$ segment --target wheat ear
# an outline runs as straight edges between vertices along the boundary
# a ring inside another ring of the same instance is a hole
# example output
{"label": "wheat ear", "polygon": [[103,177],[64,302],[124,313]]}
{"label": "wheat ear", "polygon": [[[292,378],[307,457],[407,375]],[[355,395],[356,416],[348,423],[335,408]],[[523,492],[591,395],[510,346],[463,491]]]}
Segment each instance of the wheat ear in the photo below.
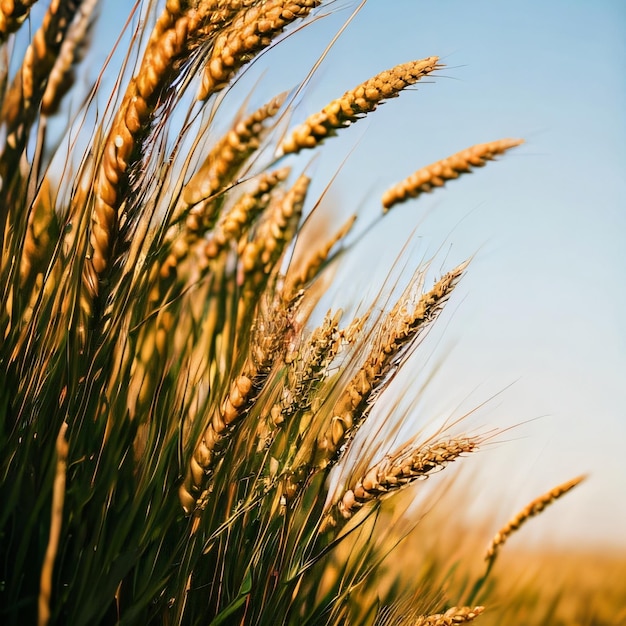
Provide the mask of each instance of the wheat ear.
{"label": "wheat ear", "polygon": [[487,550],[485,558],[488,562],[489,568],[495,560],[502,545],[506,542],[510,535],[519,529],[526,521],[542,512],[548,506],[568,492],[585,479],[585,475],[581,475],[559,485],[531,502],[508,522],[508,523],[497,532]]}
{"label": "wheat ear", "polygon": [[348,520],[365,504],[395,491],[417,480],[428,478],[430,474],[443,468],[464,454],[476,451],[480,441],[479,437],[458,437],[460,438],[447,439],[428,445],[412,448],[403,448],[372,467],[358,480],[352,488],[346,490],[335,505],[326,513],[320,528],[321,533],[333,527],[341,520]]}
{"label": "wheat ear", "polygon": [[264,311],[261,306],[250,343],[249,353],[239,374],[235,376],[222,400],[212,411],[207,425],[195,446],[187,468],[185,478],[179,489],[179,498],[184,509],[189,515],[194,509],[208,483],[218,455],[224,452],[232,431],[245,415],[254,399],[255,395],[263,386],[274,363],[283,356],[285,347],[284,333],[287,316],[286,310],[277,301],[270,305],[270,311]]}
{"label": "wheat ear", "polygon": [[312,9],[320,5],[321,0],[268,0],[263,3],[244,10],[234,19],[231,25],[218,35],[203,73],[201,85],[197,96],[199,100],[205,100],[228,84],[238,69],[271,43],[291,22],[308,16]]}
{"label": "wheat ear", "polygon": [[438,63],[438,57],[435,56],[398,65],[371,78],[327,105],[320,111],[312,115],[302,124],[294,129],[282,143],[280,148],[283,154],[296,153],[304,149],[314,148],[338,129],[345,127],[372,111],[384,100],[397,96],[404,88],[415,83],[424,76],[441,67]]}
{"label": "wheat ear", "polygon": [[468,264],[464,263],[445,275],[411,307],[412,293],[408,292],[392,309],[383,322],[380,338],[374,345],[363,365],[349,383],[333,408],[332,417],[328,426],[318,438],[316,448],[316,462],[323,465],[334,457],[337,450],[346,442],[346,438],[354,432],[366,417],[368,409],[368,401],[374,391],[379,390],[385,379],[397,365],[402,349],[418,337],[434,320],[451,294]]}
{"label": "wheat ear", "polygon": [[353,214],[340,228],[336,233],[310,256],[306,260],[300,268],[292,274],[291,270],[287,275],[285,291],[288,294],[293,294],[305,286],[316,277],[320,270],[328,259],[330,253],[334,246],[346,236],[352,228],[356,220],[357,216]]}
{"label": "wheat ear", "polygon": [[443,613],[437,614],[433,614],[426,616],[419,616],[416,620],[411,622],[411,626],[454,626],[458,624],[467,623],[472,621],[484,611],[484,607],[480,606],[474,607],[452,607]]}
{"label": "wheat ear", "polygon": [[163,11],[151,36],[138,71],[129,84],[104,142],[102,150],[102,160],[96,174],[96,199],[92,214],[92,224],[90,236],[90,252],[86,260],[84,281],[91,299],[98,297],[100,280],[109,268],[113,247],[116,240],[120,209],[129,187],[129,168],[141,158],[140,140],[148,130],[160,97],[170,86],[174,73],[182,67],[184,61],[198,44],[198,31],[206,16],[197,9],[183,13],[179,3],[170,2]]}
{"label": "wheat ear", "polygon": [[504,152],[523,143],[522,139],[501,139],[493,142],[478,144],[464,150],[453,155],[422,168],[402,181],[394,185],[383,194],[382,201],[385,213],[395,205],[403,202],[409,198],[414,198],[437,187],[443,186],[447,181],[458,178],[461,174],[471,172],[472,167],[480,167]]}
{"label": "wheat ear", "polygon": [[41,112],[45,115],[50,115],[56,112],[62,97],[70,89],[72,82],[72,68],[79,55],[88,33],[92,15],[99,0],[83,0],[67,32],[50,72],[47,84],[41,102]]}
{"label": "wheat ear", "polygon": [[49,179],[45,178],[29,212],[26,230],[22,247],[22,257],[20,263],[20,287],[25,290],[38,273],[44,270],[54,248],[56,239],[59,233],[59,225],[53,202]]}
{"label": "wheat ear", "polygon": [[299,348],[286,356],[285,361],[288,366],[286,381],[280,401],[271,408],[270,415],[273,425],[279,425],[287,420],[297,412],[310,407],[312,391],[323,377],[326,368],[337,354],[342,337],[338,327],[341,316],[341,311],[333,313],[329,311],[326,315],[321,325],[316,328]]}
{"label": "wheat ear", "polygon": [[6,124],[6,138],[5,149],[0,159],[0,174],[4,183],[2,189],[3,193],[11,176],[11,170],[27,144],[29,131],[38,113],[40,104],[52,69],[70,24],[80,5],[79,0],[64,2],[54,0],[47,9],[40,27],[35,33],[25,52],[23,61],[4,97],[3,105],[0,114],[0,120]]}
{"label": "wheat ear", "polygon": [[51,517],[49,537],[41,572],[38,605],[38,626],[45,626],[50,618],[50,600],[52,592],[52,582],[54,566],[60,539],[66,487],[67,460],[69,448],[66,436],[68,425],[65,421],[59,431],[56,441],[56,469],[53,487]]}
{"label": "wheat ear", "polygon": [[275,171],[262,174],[257,180],[252,190],[243,194],[228,210],[221,215],[215,225],[208,234],[203,249],[203,255],[207,262],[216,259],[229,243],[238,241],[250,227],[254,221],[269,205],[272,191],[281,183],[286,180],[290,172],[290,168],[282,168]]}
{"label": "wheat ear", "polygon": [[251,241],[245,244],[241,251],[241,259],[242,279],[244,283],[244,292],[251,294],[258,293],[259,286],[267,279],[286,246],[295,234],[297,225],[300,219],[311,179],[305,175],[301,175],[281,200],[270,204],[266,218],[259,224],[258,228]]}
{"label": "wheat ear", "polygon": [[3,0],[0,3],[0,44],[5,41],[9,34],[18,30],[20,26],[28,16],[31,7],[37,0]]}
{"label": "wheat ear", "polygon": [[202,165],[184,187],[181,196],[182,206],[174,213],[173,222],[178,220],[186,207],[191,209],[187,212],[186,227],[188,232],[200,235],[207,230],[214,215],[213,210],[217,204],[213,196],[233,180],[234,176],[249,156],[260,148],[261,142],[268,129],[265,122],[275,116],[284,102],[286,94],[282,94],[274,98],[245,118],[236,121],[227,134],[217,141]]}

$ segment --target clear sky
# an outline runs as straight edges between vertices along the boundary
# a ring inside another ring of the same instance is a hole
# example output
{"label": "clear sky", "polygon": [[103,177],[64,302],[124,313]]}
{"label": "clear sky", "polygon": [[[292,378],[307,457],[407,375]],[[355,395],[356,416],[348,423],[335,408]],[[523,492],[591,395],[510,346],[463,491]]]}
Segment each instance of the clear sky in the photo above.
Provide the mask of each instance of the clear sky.
{"label": "clear sky", "polygon": [[[395,0],[370,0],[336,44],[309,85],[293,116],[298,121],[368,77],[399,62],[438,54],[447,67],[435,78],[410,90],[325,146],[315,174],[324,182],[343,166],[338,181],[333,185],[330,203],[349,212],[359,205],[363,227],[379,217],[379,197],[387,186],[426,164],[478,142],[511,136],[525,138],[527,143],[486,168],[449,185],[445,190],[396,209],[365,238],[349,274],[350,295],[367,299],[378,291],[369,262],[386,271],[409,234],[415,227],[413,266],[440,250],[432,267],[439,272],[475,254],[470,270],[438,327],[409,366],[397,392],[408,397],[417,387],[427,374],[437,367],[408,423],[414,429],[469,410],[499,391],[499,396],[466,422],[468,427],[513,424],[540,418],[501,437],[505,441],[480,457],[475,497],[496,499],[502,520],[539,494],[580,472],[589,472],[589,481],[525,531],[528,539],[545,537],[565,544],[585,540],[597,545],[618,542],[626,546],[626,339],[625,234],[626,230],[626,5],[622,2],[531,1],[520,3]],[[251,72],[265,85],[292,88],[307,63],[311,65],[355,3],[334,3],[347,9],[328,16],[264,57]]]}
{"label": "clear sky", "polygon": [[[626,268],[626,81],[626,4],[621,0],[531,0],[505,3],[492,0],[369,0],[319,67],[294,112],[294,123],[377,72],[405,61],[438,54],[447,67],[327,144],[314,166],[321,186],[342,166],[328,200],[345,215],[359,207],[362,229],[380,215],[379,197],[386,187],[424,165],[476,143],[509,136],[526,138],[527,143],[475,174],[450,183],[446,189],[393,210],[359,245],[358,265],[352,266],[349,287],[360,298],[376,293],[372,265],[387,269],[414,228],[409,268],[436,254],[433,268],[438,273],[475,254],[474,261],[438,327],[409,366],[404,384],[418,389],[422,368],[438,369],[424,389],[409,422],[414,431],[430,419],[464,413],[496,393],[503,392],[467,422],[469,426],[509,425],[540,418],[508,434],[478,462],[484,474],[475,497],[501,498],[503,520],[535,496],[581,472],[589,472],[590,480],[556,506],[549,525],[535,522],[526,530],[565,542],[626,543],[626,291],[624,275]],[[340,0],[330,3],[331,14],[264,55],[247,77],[257,82],[258,105],[280,90],[294,88],[357,3]],[[97,35],[107,46],[127,4],[118,0],[107,3],[105,26]],[[227,102],[239,106],[237,90]]]}

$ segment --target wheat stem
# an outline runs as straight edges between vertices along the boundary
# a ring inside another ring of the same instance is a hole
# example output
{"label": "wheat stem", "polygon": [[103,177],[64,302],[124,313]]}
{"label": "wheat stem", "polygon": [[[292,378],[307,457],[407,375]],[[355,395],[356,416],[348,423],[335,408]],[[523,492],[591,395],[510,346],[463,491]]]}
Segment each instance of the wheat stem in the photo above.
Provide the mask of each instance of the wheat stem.
{"label": "wheat stem", "polygon": [[38,608],[38,626],[45,626],[50,618],[50,601],[52,590],[52,577],[61,531],[66,485],[67,458],[69,449],[65,436],[68,427],[68,423],[63,423],[59,431],[56,441],[56,469],[53,488],[51,518],[49,538],[41,572]]}

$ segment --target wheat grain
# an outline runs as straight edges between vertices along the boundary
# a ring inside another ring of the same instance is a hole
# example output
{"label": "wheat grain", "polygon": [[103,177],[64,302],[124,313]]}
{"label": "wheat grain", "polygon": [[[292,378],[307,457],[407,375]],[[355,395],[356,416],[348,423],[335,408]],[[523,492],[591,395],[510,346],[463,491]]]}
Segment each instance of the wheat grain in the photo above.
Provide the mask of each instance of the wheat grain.
{"label": "wheat grain", "polygon": [[501,547],[507,540],[511,534],[519,529],[526,521],[542,512],[548,506],[568,492],[585,479],[585,475],[581,475],[559,485],[531,502],[498,531],[492,540],[487,550],[485,558],[490,564],[494,561]]}
{"label": "wheat grain", "polygon": [[296,153],[304,149],[314,148],[337,130],[347,126],[375,109],[383,100],[396,97],[403,89],[442,66],[438,64],[438,57],[433,57],[398,65],[373,77],[327,105],[320,111],[312,115],[302,124],[294,129],[282,143],[280,149],[283,154]]}
{"label": "wheat grain", "polygon": [[197,96],[199,100],[205,100],[228,84],[238,69],[271,43],[291,22],[308,16],[312,9],[320,5],[321,0],[267,0],[243,11],[235,18],[229,28],[224,29],[217,38],[203,72],[201,86]]}
{"label": "wheat grain", "polygon": [[458,178],[461,174],[471,172],[472,167],[480,167],[485,165],[488,160],[493,160],[495,156],[523,143],[522,139],[502,139],[493,142],[478,144],[425,167],[419,170],[404,180],[394,185],[383,194],[382,203],[385,211],[409,198],[414,198],[437,187],[443,186],[446,181]]}

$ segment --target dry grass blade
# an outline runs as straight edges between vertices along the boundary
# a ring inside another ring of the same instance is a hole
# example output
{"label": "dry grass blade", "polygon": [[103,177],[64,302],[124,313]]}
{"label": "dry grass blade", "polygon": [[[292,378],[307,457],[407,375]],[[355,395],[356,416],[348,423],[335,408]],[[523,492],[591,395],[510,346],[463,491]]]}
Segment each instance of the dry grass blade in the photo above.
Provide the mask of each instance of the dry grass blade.
{"label": "dry grass blade", "polygon": [[510,536],[513,533],[519,529],[526,521],[542,512],[547,507],[579,484],[585,479],[586,475],[581,475],[559,485],[531,502],[508,522],[508,523],[497,532],[487,550],[485,558],[488,562],[488,568],[492,565],[496,558],[500,549]]}
{"label": "dry grass blade", "polygon": [[293,130],[280,146],[283,154],[296,153],[304,149],[314,148],[337,130],[347,126],[375,109],[384,100],[395,97],[405,88],[442,66],[438,64],[438,57],[433,56],[428,58],[399,65],[378,74],[327,105],[320,111],[312,115],[302,124]]}
{"label": "dry grass blade", "polygon": [[461,174],[471,172],[472,167],[480,167],[504,152],[523,143],[522,139],[502,139],[493,142],[478,144],[425,167],[419,170],[404,180],[394,185],[383,194],[382,201],[385,212],[395,205],[403,202],[410,198],[414,198],[437,187],[443,186],[447,181],[458,178]]}

